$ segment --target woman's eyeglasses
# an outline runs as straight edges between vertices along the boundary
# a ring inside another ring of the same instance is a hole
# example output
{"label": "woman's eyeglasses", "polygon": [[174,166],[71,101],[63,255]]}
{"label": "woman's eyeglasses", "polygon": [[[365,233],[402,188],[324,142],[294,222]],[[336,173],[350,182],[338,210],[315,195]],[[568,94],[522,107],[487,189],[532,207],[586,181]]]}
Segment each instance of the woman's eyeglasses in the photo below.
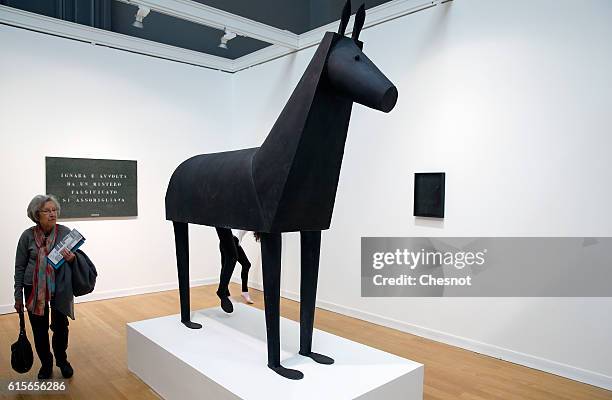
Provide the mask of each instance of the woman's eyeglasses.
{"label": "woman's eyeglasses", "polygon": [[40,212],[48,215],[53,213],[57,214],[57,209],[42,209],[44,210],[40,210]]}

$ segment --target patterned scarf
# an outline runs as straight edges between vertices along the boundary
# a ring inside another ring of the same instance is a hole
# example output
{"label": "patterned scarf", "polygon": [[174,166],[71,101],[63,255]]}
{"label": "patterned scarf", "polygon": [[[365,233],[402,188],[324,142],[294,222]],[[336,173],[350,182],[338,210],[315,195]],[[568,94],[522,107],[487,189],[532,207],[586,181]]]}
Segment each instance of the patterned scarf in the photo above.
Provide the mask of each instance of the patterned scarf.
{"label": "patterned scarf", "polygon": [[37,248],[37,255],[36,264],[34,272],[33,287],[30,295],[26,303],[26,308],[35,315],[43,316],[47,301],[51,300],[55,290],[55,281],[54,268],[47,261],[47,256],[54,246],[57,237],[58,229],[57,224],[46,239],[41,227],[37,225],[33,228],[35,241]]}

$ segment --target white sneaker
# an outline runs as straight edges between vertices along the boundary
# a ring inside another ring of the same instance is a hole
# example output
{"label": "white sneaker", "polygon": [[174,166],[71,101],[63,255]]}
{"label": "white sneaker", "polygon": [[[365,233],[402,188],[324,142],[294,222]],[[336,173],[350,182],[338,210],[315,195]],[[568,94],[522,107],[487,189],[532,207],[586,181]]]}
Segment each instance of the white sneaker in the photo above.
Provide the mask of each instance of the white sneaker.
{"label": "white sneaker", "polygon": [[243,299],[244,299],[247,304],[254,304],[254,303],[250,296],[248,292],[242,292],[241,295]]}

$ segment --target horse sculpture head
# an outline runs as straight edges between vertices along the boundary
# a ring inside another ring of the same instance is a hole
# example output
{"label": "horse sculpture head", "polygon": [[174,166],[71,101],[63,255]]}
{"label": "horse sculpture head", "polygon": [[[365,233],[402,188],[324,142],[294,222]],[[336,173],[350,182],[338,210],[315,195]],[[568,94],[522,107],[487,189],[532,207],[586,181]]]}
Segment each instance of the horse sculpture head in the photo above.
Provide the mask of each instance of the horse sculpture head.
{"label": "horse sculpture head", "polygon": [[335,43],[329,54],[327,62],[327,77],[331,85],[337,90],[355,102],[387,113],[393,109],[397,101],[398,91],[393,84],[362,51],[363,44],[358,38],[365,21],[365,8],[363,4],[357,11],[351,39],[344,36],[350,15],[350,0],[348,0],[344,7],[339,30]]}

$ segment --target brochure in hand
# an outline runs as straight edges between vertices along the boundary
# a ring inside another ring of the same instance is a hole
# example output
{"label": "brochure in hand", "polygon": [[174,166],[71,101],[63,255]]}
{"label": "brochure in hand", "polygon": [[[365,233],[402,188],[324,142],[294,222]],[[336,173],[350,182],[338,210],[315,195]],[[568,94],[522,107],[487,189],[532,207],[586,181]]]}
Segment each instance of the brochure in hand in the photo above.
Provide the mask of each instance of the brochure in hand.
{"label": "brochure in hand", "polygon": [[50,264],[57,270],[65,261],[60,251],[67,249],[73,252],[75,251],[84,243],[85,239],[76,229],[74,229],[67,235],[58,243],[56,245],[48,255],[47,258]]}

